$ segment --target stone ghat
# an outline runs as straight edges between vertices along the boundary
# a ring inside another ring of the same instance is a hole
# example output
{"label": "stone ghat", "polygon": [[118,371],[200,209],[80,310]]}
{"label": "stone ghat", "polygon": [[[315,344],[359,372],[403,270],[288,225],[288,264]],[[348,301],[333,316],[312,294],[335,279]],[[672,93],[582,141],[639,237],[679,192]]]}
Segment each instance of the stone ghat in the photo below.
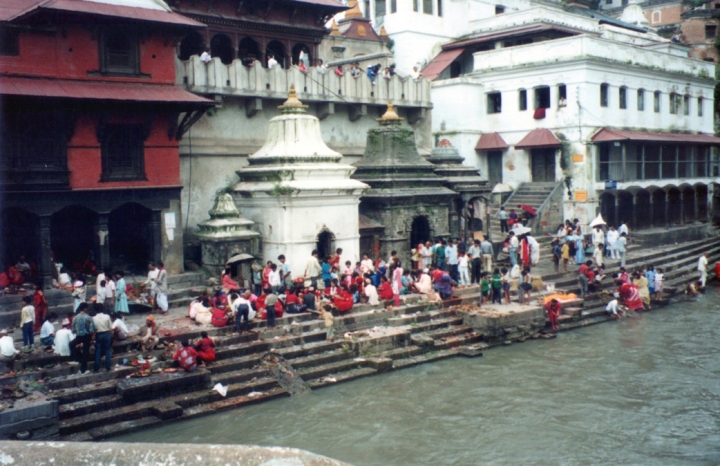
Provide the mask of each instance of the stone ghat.
{"label": "stone ghat", "polygon": [[[138,430],[172,420],[186,419],[290,395],[273,377],[262,358],[269,353],[283,358],[309,388],[316,389],[388,371],[456,356],[475,357],[491,347],[523,342],[530,339],[555,337],[548,330],[545,314],[539,304],[527,305],[475,306],[479,297],[477,286],[458,289],[454,297],[442,303],[421,302],[417,296],[407,297],[401,307],[372,308],[358,305],[350,314],[335,319],[336,340],[327,342],[324,323],[310,314],[290,315],[278,320],[278,327],[270,331],[264,321],[253,322],[251,333],[237,335],[228,328],[216,329],[197,326],[184,317],[175,318],[178,324],[163,340],[194,338],[205,329],[217,340],[217,362],[193,373],[156,373],[148,377],[126,379],[137,369],[121,364],[138,356],[134,342],[125,342],[114,346],[113,364],[119,364],[113,372],[75,374],[77,367],[63,364],[62,358],[40,353],[22,361],[27,369],[32,364],[35,368],[20,375],[0,377],[0,385],[7,386],[21,382],[33,383],[46,393],[47,412],[35,431],[31,419],[12,418],[17,428],[0,431],[1,438],[58,438],[64,440],[98,440]],[[648,252],[633,259],[628,269],[647,263],[661,264],[666,270],[667,295],[697,277],[694,270],[700,251],[711,251],[710,263],[720,260],[720,238],[701,243],[689,243]],[[585,299],[566,304],[560,320],[560,331],[608,321],[601,295],[590,295]],[[564,276],[547,275],[542,277],[569,291],[576,286],[575,273]],[[175,361],[164,359],[164,350],[151,353],[159,359],[151,368],[158,371],[175,366]],[[217,382],[228,388],[225,397],[211,389]]]}

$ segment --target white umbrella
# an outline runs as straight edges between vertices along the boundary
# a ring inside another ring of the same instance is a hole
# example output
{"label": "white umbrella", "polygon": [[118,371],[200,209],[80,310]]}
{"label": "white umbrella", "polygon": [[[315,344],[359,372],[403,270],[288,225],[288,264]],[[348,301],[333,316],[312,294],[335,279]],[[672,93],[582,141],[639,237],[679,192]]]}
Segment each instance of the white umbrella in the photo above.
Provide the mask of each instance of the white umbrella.
{"label": "white umbrella", "polygon": [[602,215],[600,214],[589,224],[590,228],[593,228],[597,226],[605,225],[606,223],[602,217]]}
{"label": "white umbrella", "polygon": [[522,226],[521,227],[513,228],[512,232],[513,230],[517,236],[522,235],[530,233],[532,230],[531,228]]}

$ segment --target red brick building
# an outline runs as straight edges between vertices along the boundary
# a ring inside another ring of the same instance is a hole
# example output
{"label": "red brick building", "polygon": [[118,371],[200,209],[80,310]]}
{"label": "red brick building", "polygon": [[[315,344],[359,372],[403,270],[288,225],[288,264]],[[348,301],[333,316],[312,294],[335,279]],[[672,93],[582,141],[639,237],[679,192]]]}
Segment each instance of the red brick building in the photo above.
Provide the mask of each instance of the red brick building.
{"label": "red brick building", "polygon": [[50,281],[53,260],[71,268],[81,265],[89,258],[99,266],[125,269],[142,268],[148,260],[163,260],[170,272],[181,272],[183,265],[178,141],[184,129],[212,103],[175,86],[174,47],[187,32],[204,28],[203,24],[173,12],[150,0],[142,7],[130,6],[122,0],[0,0],[0,89],[2,121],[0,171],[2,178],[0,253],[3,267],[13,264],[20,253],[36,264],[46,284]]}

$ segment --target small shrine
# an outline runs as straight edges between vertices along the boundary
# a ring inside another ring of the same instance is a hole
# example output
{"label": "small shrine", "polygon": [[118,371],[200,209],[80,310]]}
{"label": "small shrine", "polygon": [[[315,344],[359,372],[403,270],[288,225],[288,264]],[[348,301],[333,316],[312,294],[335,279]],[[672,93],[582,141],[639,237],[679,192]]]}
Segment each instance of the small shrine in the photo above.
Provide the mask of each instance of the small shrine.
{"label": "small shrine", "polygon": [[[403,263],[408,263],[411,249],[422,243],[441,237],[446,238],[450,236],[449,226],[451,205],[456,193],[444,186],[445,180],[434,172],[437,167],[418,154],[413,131],[401,126],[401,120],[390,101],[386,113],[378,120],[379,126],[368,131],[366,148],[363,158],[354,164],[357,169],[352,177],[370,185],[370,189],[361,198],[360,213],[384,227],[374,250],[379,250],[382,257],[387,258],[392,250],[396,250]],[[370,253],[373,251],[361,251],[361,253]]]}
{"label": "small shrine", "polygon": [[198,237],[201,243],[202,265],[215,275],[220,275],[226,263],[231,263],[234,267],[238,267],[237,273],[246,279],[250,277],[249,262],[257,257],[259,250],[260,234],[250,229],[256,223],[241,217],[232,196],[228,193],[219,193],[216,198],[213,208],[209,212],[210,218],[198,224],[199,230]]}
{"label": "small shrine", "polygon": [[289,99],[280,107],[282,114],[271,119],[267,138],[263,148],[248,157],[249,165],[237,171],[240,181],[234,186],[233,197],[236,205],[242,209],[245,215],[257,223],[263,239],[262,259],[276,261],[280,254],[285,255],[292,268],[294,277],[302,276],[307,262],[313,250],[317,249],[321,258],[329,256],[338,248],[343,248],[342,260],[359,261],[358,206],[360,197],[369,186],[350,177],[356,168],[342,163],[342,155],[330,149],[322,139],[319,119],[306,113],[307,106],[297,99],[294,86],[290,87]]}
{"label": "small shrine", "polygon": [[475,168],[463,164],[464,158],[459,155],[459,151],[446,139],[441,139],[432,151],[428,161],[435,165],[435,173],[445,180],[445,186],[455,192],[457,196],[453,199],[450,214],[450,230],[452,236],[459,237],[472,238],[474,233],[483,230],[486,225],[487,205],[490,200],[491,188],[488,184],[488,180]]}

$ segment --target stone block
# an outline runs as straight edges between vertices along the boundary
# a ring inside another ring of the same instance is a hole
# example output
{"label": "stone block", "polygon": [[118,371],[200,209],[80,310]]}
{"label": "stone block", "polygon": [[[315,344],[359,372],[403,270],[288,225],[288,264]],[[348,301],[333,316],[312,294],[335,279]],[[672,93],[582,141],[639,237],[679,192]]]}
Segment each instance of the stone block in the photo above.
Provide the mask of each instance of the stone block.
{"label": "stone block", "polygon": [[389,358],[380,357],[378,358],[368,358],[367,360],[368,366],[374,369],[378,372],[383,372],[391,370],[393,366],[393,359]]}
{"label": "stone block", "polygon": [[41,417],[43,418],[33,418],[10,424],[4,424],[0,425],[0,439],[9,439],[14,438],[15,434],[26,431],[31,433],[31,438],[35,438],[34,432],[43,429],[47,430],[48,429],[58,431],[59,427],[59,418]]}
{"label": "stone block", "polygon": [[29,420],[40,418],[59,418],[59,401],[51,399],[39,392],[35,391],[28,396],[20,399],[15,402],[13,408],[0,412],[0,426],[5,426]]}
{"label": "stone block", "polygon": [[180,372],[174,373],[163,373],[144,378],[134,378],[123,380],[117,384],[117,393],[127,401],[145,401],[162,397],[183,391],[192,391],[210,386],[211,380],[211,375],[206,369],[196,369],[196,371],[191,373]]}
{"label": "stone block", "polygon": [[153,412],[154,415],[162,420],[174,419],[182,416],[183,412],[183,408],[175,403],[173,402],[163,402],[154,407]]}

